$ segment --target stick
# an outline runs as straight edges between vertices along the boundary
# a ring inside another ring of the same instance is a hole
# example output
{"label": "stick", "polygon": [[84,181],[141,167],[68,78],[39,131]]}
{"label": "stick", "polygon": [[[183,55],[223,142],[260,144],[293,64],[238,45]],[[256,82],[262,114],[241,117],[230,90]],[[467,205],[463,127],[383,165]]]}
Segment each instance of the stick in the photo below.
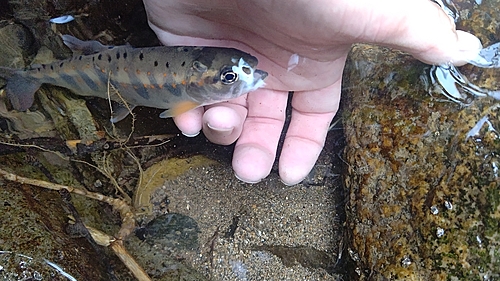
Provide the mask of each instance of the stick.
{"label": "stick", "polygon": [[26,178],[0,169],[0,176],[7,180],[23,184],[31,185],[57,191],[63,190],[89,198],[110,204],[114,208],[119,212],[122,219],[122,224],[120,229],[116,238],[108,235],[96,229],[85,226],[99,245],[106,246],[108,245],[139,281],[149,281],[151,280],[141,267],[137,264],[131,255],[127,253],[127,252],[123,245],[123,241],[135,228],[135,215],[130,206],[122,200],[106,196],[98,193],[92,192],[86,190],[35,179]]}

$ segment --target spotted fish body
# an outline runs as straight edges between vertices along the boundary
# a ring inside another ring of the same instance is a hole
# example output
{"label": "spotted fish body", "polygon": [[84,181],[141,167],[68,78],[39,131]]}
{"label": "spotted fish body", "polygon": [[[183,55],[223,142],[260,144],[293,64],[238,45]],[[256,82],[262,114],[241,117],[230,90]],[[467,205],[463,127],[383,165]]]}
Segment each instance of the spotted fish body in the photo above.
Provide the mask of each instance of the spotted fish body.
{"label": "spotted fish body", "polygon": [[[144,48],[134,48],[130,46],[105,46],[95,41],[81,41],[69,35],[64,35],[63,40],[70,48],[83,54],[49,64],[35,65],[24,71],[4,68],[0,69],[1,75],[7,79],[5,90],[15,110],[25,111],[33,104],[35,91],[44,83],[50,84],[67,88],[79,95],[109,98],[122,104],[126,102],[129,108],[143,106],[166,109],[160,116],[164,118],[174,116],[196,107],[232,99],[254,90],[264,85],[263,79],[267,76],[266,72],[256,69],[257,58],[236,49],[205,47],[168,47],[164,46]],[[130,111],[124,107],[116,106],[111,121],[116,122],[124,118]]]}

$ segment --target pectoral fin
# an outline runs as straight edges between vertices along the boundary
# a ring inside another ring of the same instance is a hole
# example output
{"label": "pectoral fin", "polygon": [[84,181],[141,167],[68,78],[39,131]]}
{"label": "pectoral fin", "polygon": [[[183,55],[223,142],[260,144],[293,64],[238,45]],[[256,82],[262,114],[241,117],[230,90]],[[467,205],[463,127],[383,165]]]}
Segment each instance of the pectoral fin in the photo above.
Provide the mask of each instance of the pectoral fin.
{"label": "pectoral fin", "polygon": [[135,107],[135,105],[129,105],[128,109],[126,106],[122,105],[115,105],[113,109],[112,115],[110,119],[110,120],[112,123],[116,123],[122,120],[128,116]]}
{"label": "pectoral fin", "polygon": [[160,118],[165,118],[174,117],[179,115],[190,110],[200,106],[202,104],[197,103],[193,101],[184,101],[174,105],[174,106],[167,110],[166,110],[160,114]]}

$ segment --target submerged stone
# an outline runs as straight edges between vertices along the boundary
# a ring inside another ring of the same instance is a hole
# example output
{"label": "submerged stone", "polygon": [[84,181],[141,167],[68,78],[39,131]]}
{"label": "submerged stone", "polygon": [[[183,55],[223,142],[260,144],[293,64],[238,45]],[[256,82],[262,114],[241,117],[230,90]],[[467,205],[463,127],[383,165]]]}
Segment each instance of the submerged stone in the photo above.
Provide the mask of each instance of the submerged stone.
{"label": "submerged stone", "polygon": [[[500,142],[497,130],[499,126],[499,102],[490,98],[476,98],[467,107],[450,101],[438,93],[429,92],[430,86],[425,83],[427,67],[408,56],[381,48],[359,45],[352,50],[352,62],[345,72],[346,81],[357,86],[348,88],[344,114],[347,145],[345,156],[349,167],[345,185],[349,188],[348,219],[349,231],[351,235],[350,250],[357,263],[355,280],[490,280],[500,277],[500,191],[500,179],[498,173]],[[473,137],[467,137],[471,129],[483,116],[488,116],[489,125],[482,126]]]}
{"label": "submerged stone", "polygon": [[[0,241],[0,279],[5,280],[69,280],[62,272],[78,280],[109,280],[111,269],[104,261],[108,261],[90,243],[83,238],[73,237],[66,232],[68,213],[64,210],[64,205],[58,193],[41,189],[0,180]],[[100,259],[93,258],[99,254],[103,257]],[[63,270],[58,270],[57,266]]]}

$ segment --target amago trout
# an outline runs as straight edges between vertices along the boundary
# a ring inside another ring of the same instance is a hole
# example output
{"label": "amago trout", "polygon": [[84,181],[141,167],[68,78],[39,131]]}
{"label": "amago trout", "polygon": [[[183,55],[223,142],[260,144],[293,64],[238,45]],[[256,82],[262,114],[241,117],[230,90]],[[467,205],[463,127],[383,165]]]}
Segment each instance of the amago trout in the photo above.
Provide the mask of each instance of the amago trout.
{"label": "amago trout", "polygon": [[[25,111],[33,104],[35,91],[44,83],[50,84],[67,88],[79,95],[109,98],[118,102],[113,109],[112,122],[117,122],[126,117],[135,106],[143,106],[166,109],[159,117],[165,118],[172,117],[197,107],[235,98],[252,91],[264,85],[264,79],[268,73],[255,68],[259,60],[249,54],[235,49],[210,47],[173,47],[163,46],[143,48],[136,48],[129,46],[105,46],[96,41],[83,41],[68,35],[62,35],[64,43],[76,53],[82,53],[69,59],[41,65],[32,65],[27,71],[1,67],[0,74],[8,81],[4,88],[14,110]],[[123,102],[127,102],[128,108],[124,106]]]}

